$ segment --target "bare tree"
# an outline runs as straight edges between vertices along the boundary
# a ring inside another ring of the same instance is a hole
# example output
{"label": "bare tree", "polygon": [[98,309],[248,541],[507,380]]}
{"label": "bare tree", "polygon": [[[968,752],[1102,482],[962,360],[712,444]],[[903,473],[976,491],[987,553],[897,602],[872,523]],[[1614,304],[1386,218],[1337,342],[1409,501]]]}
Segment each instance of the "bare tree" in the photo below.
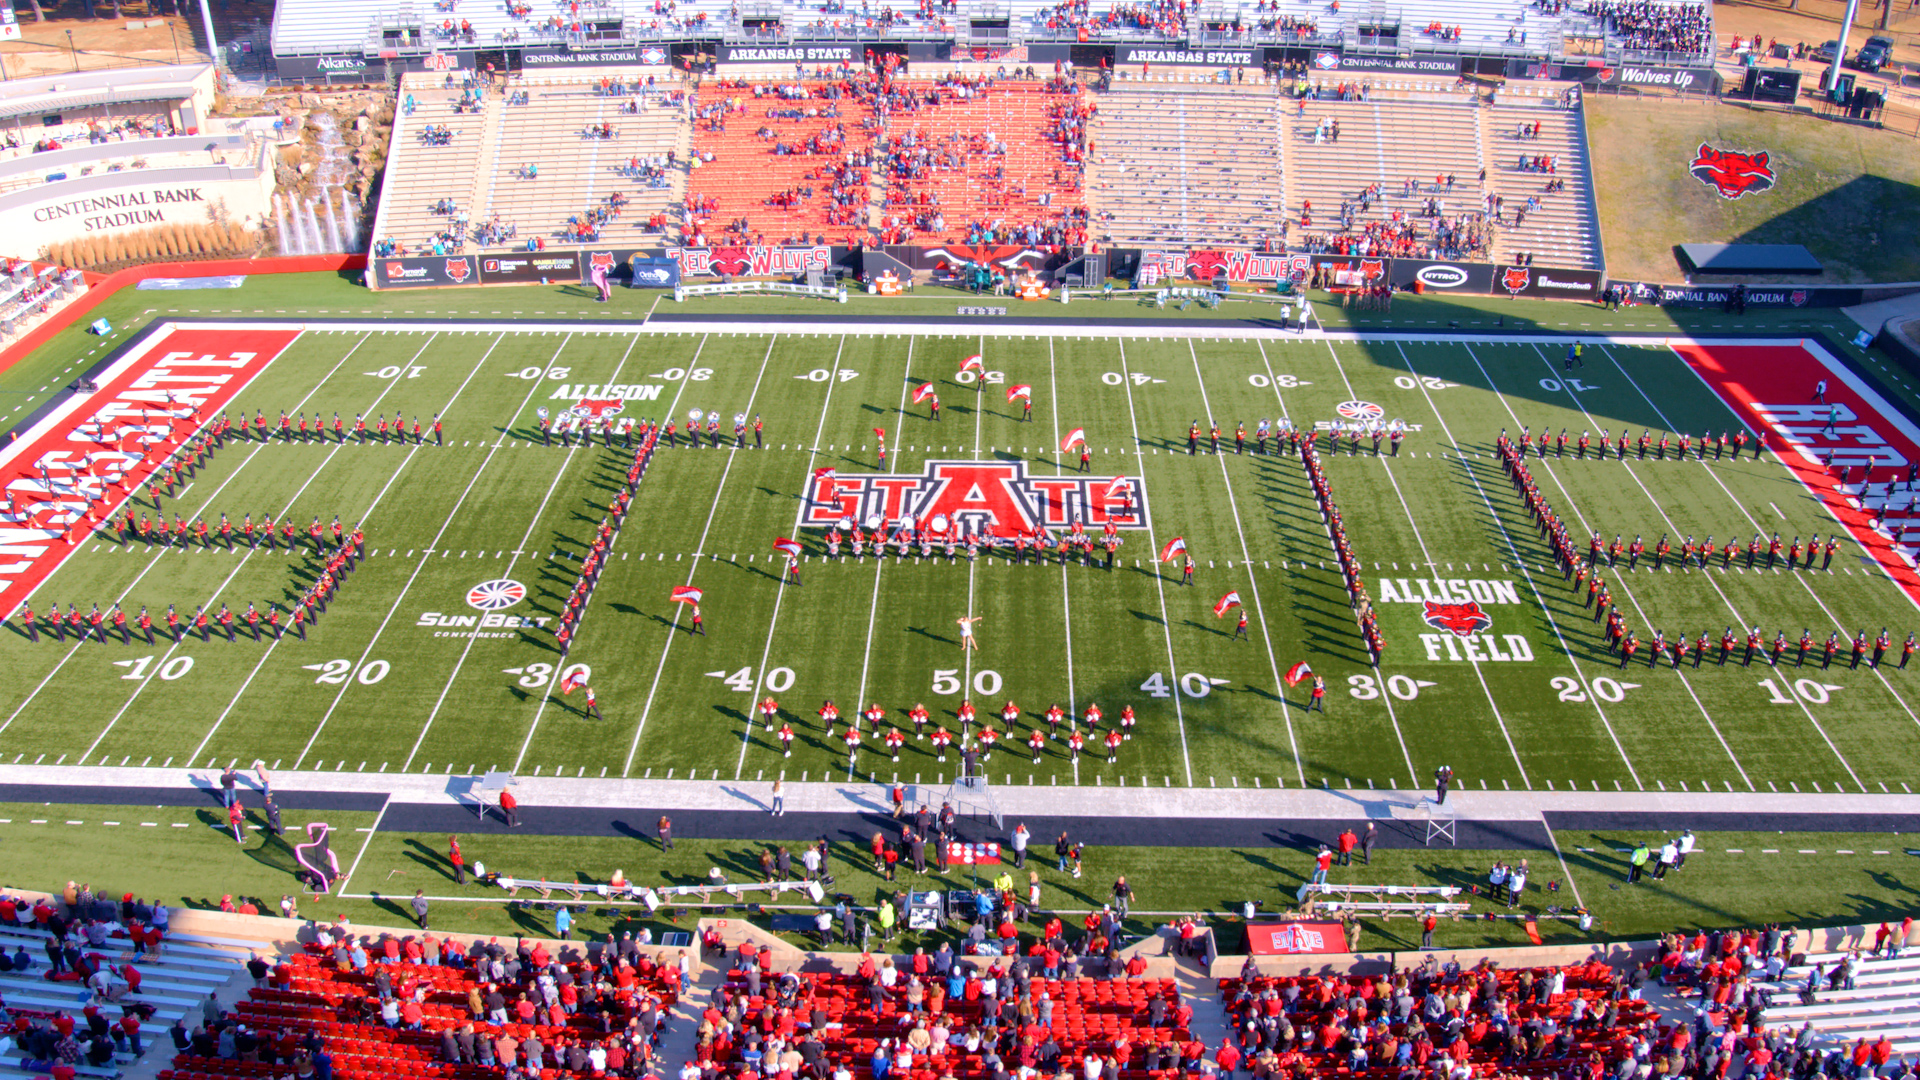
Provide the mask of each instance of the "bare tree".
{"label": "bare tree", "polygon": [[40,2],[40,0],[28,0],[32,8],[36,22],[45,22],[46,18]]}

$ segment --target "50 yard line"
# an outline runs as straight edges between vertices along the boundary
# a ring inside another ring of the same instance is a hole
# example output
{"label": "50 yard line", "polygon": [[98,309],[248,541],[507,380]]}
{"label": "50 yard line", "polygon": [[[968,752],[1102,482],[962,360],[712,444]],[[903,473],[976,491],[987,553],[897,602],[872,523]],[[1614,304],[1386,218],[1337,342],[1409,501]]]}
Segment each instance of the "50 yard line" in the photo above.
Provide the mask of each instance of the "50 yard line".
{"label": "50 yard line", "polygon": [[[864,705],[870,668],[874,626],[877,619],[877,608],[881,584],[881,570],[885,562],[884,557],[876,557],[874,584],[867,627],[858,691],[851,714],[856,722]],[[902,381],[901,395],[894,415],[899,426],[904,429],[907,398],[911,384],[911,369],[915,337],[908,334],[906,366]],[[831,739],[832,733],[830,728],[825,734]]]}
{"label": "50 yard line", "polygon": [[[1076,725],[1078,714],[1072,657],[1073,646],[1069,575],[1064,563],[1061,568],[1062,586],[1062,609],[1066,651],[1066,669],[1069,699],[1068,715]],[[1050,412],[1054,446],[1059,447],[1059,405],[1054,338],[1048,335]],[[1071,757],[1076,786],[1079,782],[1079,755],[1074,753]],[[1056,475],[1064,473],[1063,453],[1055,457]]]}

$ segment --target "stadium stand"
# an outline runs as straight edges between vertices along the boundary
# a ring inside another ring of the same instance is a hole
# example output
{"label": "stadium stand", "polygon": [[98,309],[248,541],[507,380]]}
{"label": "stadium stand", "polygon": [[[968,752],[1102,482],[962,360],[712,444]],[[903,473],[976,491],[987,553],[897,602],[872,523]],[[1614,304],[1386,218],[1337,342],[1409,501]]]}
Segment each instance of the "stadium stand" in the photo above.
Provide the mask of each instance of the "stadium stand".
{"label": "stadium stand", "polygon": [[452,111],[465,91],[407,87],[401,100],[412,99],[413,107],[396,110],[374,234],[376,254],[439,253],[456,250],[464,237],[455,215],[443,212],[444,199],[470,215],[483,193],[481,182],[490,172],[493,158],[485,144],[502,107],[500,98],[490,96],[480,113]]}
{"label": "stadium stand", "polygon": [[[329,944],[315,942],[279,960],[263,986],[256,986],[234,1011],[240,1020],[285,1047],[314,1043],[326,1049],[341,1080],[447,1077],[457,1080],[497,1076],[502,1054],[511,1054],[527,1075],[553,1080],[569,1075],[630,1074],[628,1064],[650,1060],[679,985],[677,974],[641,950],[616,960],[554,957],[542,943],[517,943],[517,950],[474,942],[466,952],[425,935],[401,939],[385,933],[377,939],[355,938]],[[240,1080],[279,1075],[272,1063],[222,1058],[197,1046],[179,1055],[158,1080]]]}
{"label": "stadium stand", "polygon": [[1096,222],[1095,235],[1110,243],[1195,246],[1211,244],[1258,245],[1276,236],[1275,223],[1285,213],[1283,143],[1280,134],[1282,105],[1269,88],[1225,85],[1171,87],[1145,81],[1121,81],[1099,99],[1088,200]]}
{"label": "stadium stand", "polygon": [[[1264,1050],[1286,1055],[1277,1064],[1305,1066],[1313,1076],[1391,1077],[1410,1066],[1442,1075],[1598,1076],[1630,1056],[1634,1033],[1656,1018],[1650,1005],[1630,995],[1622,979],[1602,961],[1560,967],[1498,968],[1488,959],[1470,969],[1432,963],[1382,976],[1317,975],[1273,976],[1258,974],[1251,958],[1239,977],[1219,980],[1220,993],[1249,1057]],[[1289,1029],[1295,1034],[1290,1046],[1279,1035]]]}
{"label": "stadium stand", "polygon": [[[1920,1053],[1920,952],[1901,956],[1875,956],[1856,951],[1806,954],[1803,963],[1781,969],[1776,979],[1759,978],[1755,985],[1771,995],[1774,1004],[1764,1011],[1769,1022],[1796,1029],[1808,1025],[1825,1046],[1851,1044],[1854,1039],[1888,1037],[1896,1054]],[[1810,977],[1815,981],[1813,993],[1806,993]]]}
{"label": "stadium stand", "polygon": [[[1504,218],[1496,254],[1500,260],[1511,260],[1524,251],[1546,266],[1595,269],[1601,266],[1602,248],[1583,111],[1576,108],[1561,108],[1557,97],[1528,98],[1514,94],[1502,96],[1502,103],[1482,112],[1483,144],[1489,164],[1489,188],[1505,199]],[[1552,158],[1552,173],[1531,170],[1521,168],[1522,159]],[[1516,225],[1513,211],[1524,206],[1529,196],[1541,201]]]}

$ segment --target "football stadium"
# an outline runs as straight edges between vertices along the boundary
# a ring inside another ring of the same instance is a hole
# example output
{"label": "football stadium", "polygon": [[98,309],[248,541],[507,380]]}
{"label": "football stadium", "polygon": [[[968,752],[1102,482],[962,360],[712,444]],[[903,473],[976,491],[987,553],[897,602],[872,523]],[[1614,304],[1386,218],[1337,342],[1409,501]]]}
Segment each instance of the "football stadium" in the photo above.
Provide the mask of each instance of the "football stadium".
{"label": "football stadium", "polygon": [[0,851],[0,1076],[109,1080],[802,1080],[1221,1080],[1913,1076],[1920,1047],[1914,841],[1920,794],[1920,18],[1899,3],[1627,0],[770,3],[38,0],[0,7],[1,268]]}

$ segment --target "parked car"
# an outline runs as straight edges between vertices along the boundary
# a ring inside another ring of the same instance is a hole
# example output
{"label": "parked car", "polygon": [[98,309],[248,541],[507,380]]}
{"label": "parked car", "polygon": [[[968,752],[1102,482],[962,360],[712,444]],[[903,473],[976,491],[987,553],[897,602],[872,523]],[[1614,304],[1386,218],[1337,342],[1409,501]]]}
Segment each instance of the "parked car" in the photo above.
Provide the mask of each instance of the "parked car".
{"label": "parked car", "polygon": [[1811,51],[1810,56],[1816,63],[1830,63],[1840,51],[1840,43],[1836,40],[1829,40]]}
{"label": "parked car", "polygon": [[1892,54],[1894,43],[1890,38],[1876,35],[1868,38],[1853,59],[1852,66],[1865,72],[1877,72],[1892,62]]}

